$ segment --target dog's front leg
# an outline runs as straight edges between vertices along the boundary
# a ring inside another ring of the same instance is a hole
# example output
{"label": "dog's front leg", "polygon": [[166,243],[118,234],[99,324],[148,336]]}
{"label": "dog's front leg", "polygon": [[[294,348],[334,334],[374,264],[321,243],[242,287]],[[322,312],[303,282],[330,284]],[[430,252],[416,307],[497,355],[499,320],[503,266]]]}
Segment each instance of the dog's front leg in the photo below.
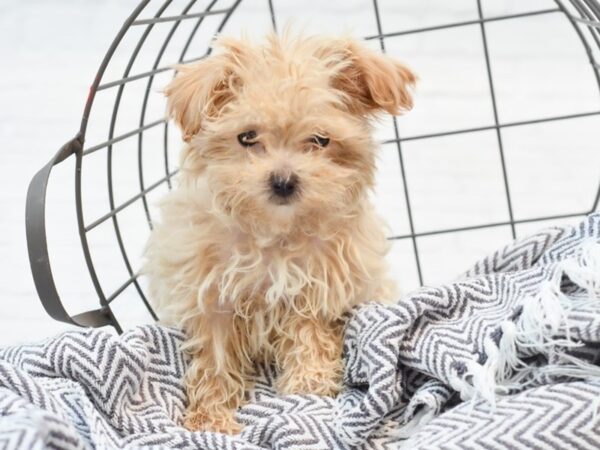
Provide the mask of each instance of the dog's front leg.
{"label": "dog's front leg", "polygon": [[243,348],[245,340],[231,313],[220,314],[209,314],[201,317],[194,328],[196,335],[192,338],[200,340],[199,351],[193,355],[186,373],[186,385],[189,403],[185,416],[185,427],[194,431],[201,430],[222,432],[236,435],[243,427],[235,421],[235,411],[242,403],[247,382],[247,376],[252,367]]}
{"label": "dog's front leg", "polygon": [[309,393],[321,395],[335,396],[341,389],[343,370],[342,352],[343,332],[343,325],[339,322],[329,322],[321,319],[301,317],[293,314],[280,328],[285,332],[277,339],[276,356],[280,372],[277,384],[278,390],[283,394],[294,394]]}

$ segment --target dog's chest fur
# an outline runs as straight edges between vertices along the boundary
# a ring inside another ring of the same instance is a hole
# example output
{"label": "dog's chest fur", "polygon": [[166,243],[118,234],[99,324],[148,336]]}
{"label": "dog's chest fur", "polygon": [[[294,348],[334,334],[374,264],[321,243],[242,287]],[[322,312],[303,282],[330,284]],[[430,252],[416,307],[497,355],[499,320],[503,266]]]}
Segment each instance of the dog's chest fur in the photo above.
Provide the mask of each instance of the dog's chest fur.
{"label": "dog's chest fur", "polygon": [[203,317],[214,316],[214,322],[218,323],[234,316],[243,319],[245,332],[257,339],[265,338],[280,325],[284,316],[311,317],[326,321],[337,321],[354,305],[373,299],[392,298],[392,287],[386,276],[384,257],[388,247],[379,222],[368,204],[353,221],[341,222],[334,232],[320,238],[301,234],[282,237],[260,238],[222,221],[204,197],[186,189],[175,189],[162,203],[162,222],[155,227],[148,246],[145,271],[149,274],[151,295],[162,319],[169,323],[186,328]]}

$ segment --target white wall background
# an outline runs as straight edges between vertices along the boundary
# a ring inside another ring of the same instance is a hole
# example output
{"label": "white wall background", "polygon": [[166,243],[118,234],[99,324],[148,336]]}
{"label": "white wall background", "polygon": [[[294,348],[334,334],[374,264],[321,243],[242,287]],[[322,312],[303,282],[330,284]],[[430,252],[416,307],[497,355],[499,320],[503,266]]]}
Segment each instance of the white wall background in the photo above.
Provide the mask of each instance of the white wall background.
{"label": "white wall background", "polygon": [[[36,340],[68,328],[45,315],[37,296],[29,270],[24,227],[25,194],[30,179],[62,144],[77,132],[87,90],[109,43],[137,2],[133,0],[3,0],[0,4],[0,172],[0,345]],[[600,96],[584,50],[564,16],[554,13],[486,24],[501,124],[568,114],[600,111]],[[493,222],[506,222],[508,215],[494,130],[402,143],[416,231],[421,232]],[[590,207],[600,179],[600,115],[507,129],[502,134],[516,219],[587,211]],[[386,50],[410,64],[421,77],[414,111],[399,120],[400,134],[405,137],[494,124],[479,24],[386,39]],[[72,162],[57,167],[49,190],[48,229],[52,262],[59,290],[71,312],[80,312],[96,303],[82,257],[75,226]],[[512,238],[507,226],[418,239],[426,284],[452,279],[476,260]],[[359,37],[377,34],[371,0],[308,1],[274,0],[279,25],[290,21],[308,32],[350,32]],[[384,32],[477,19],[476,0],[379,0]],[[396,145],[382,145],[379,182],[374,200],[396,236],[410,232]],[[128,277],[114,239],[110,220],[88,234],[103,289],[109,294]],[[86,158],[83,165],[84,213],[87,224],[109,211],[106,184],[106,154],[104,149]],[[120,204],[138,192],[136,138],[129,138],[114,146],[115,203]],[[236,35],[243,28],[253,35],[261,35],[271,26],[266,0],[244,0],[224,31]],[[134,266],[147,233],[140,201],[119,216],[125,242]],[[391,267],[404,292],[418,287],[411,241],[396,241],[390,255]],[[126,86],[116,126],[116,135],[139,127],[139,110],[146,83],[145,79]],[[147,185],[165,175],[161,160],[162,130],[160,126],[144,134],[144,175]],[[98,95],[87,134],[89,146],[105,140],[116,88]],[[488,17],[556,7],[552,0],[483,0],[484,14]],[[171,25],[157,25],[132,68],[130,75],[151,70],[157,50]],[[131,286],[114,305],[128,326],[141,320],[136,292]],[[131,50],[143,27],[124,40],[103,80],[119,79]],[[158,90],[172,76],[169,72],[159,75],[151,89],[146,123],[161,118],[164,106]],[[193,21],[185,22],[167,49],[160,66],[175,62]],[[207,20],[187,56],[200,56],[218,23],[216,17]],[[389,118],[378,125],[378,136],[383,140],[394,137]],[[175,0],[164,15],[178,15],[188,1]],[[170,155],[173,162],[179,146],[175,133],[170,134]],[[518,225],[519,236],[549,223]],[[155,1],[140,16],[149,17],[158,7]],[[157,189],[148,197],[151,204],[165,191]],[[196,12],[208,2],[199,0]]]}

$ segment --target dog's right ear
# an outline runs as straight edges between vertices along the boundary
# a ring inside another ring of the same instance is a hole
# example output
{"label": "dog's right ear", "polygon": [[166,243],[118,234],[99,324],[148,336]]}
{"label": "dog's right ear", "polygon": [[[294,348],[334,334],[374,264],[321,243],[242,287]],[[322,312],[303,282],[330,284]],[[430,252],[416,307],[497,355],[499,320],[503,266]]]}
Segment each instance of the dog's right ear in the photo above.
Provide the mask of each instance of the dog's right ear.
{"label": "dog's right ear", "polygon": [[227,103],[232,100],[239,85],[240,78],[236,74],[236,54],[241,51],[241,42],[220,42],[220,46],[226,48],[223,53],[212,55],[198,63],[176,66],[177,75],[166,88],[164,92],[168,99],[168,113],[175,121],[181,129],[184,141],[189,142],[194,135],[198,133],[204,122],[216,119],[222,112]]}

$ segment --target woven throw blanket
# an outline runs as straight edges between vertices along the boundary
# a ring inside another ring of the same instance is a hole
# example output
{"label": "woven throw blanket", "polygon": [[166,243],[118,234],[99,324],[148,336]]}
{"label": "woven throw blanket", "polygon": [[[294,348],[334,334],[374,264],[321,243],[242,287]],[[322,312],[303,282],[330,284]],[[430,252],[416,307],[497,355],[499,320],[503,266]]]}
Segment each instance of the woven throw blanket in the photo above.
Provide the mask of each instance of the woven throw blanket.
{"label": "woven throw blanket", "polygon": [[186,362],[178,349],[183,335],[178,331],[154,325],[137,328],[118,336],[104,330],[69,332],[40,344],[0,349],[0,448],[16,449],[161,448],[240,449],[330,449],[541,448],[600,449],[600,214],[592,214],[576,227],[554,228],[513,243],[481,261],[453,284],[422,288],[391,306],[365,305],[349,316],[346,330],[344,391],[336,399],[307,395],[278,396],[273,388],[274,370],[268,367],[257,370],[255,387],[237,418],[246,425],[242,433],[234,437],[214,433],[190,432],[179,426],[187,399],[181,380]]}

